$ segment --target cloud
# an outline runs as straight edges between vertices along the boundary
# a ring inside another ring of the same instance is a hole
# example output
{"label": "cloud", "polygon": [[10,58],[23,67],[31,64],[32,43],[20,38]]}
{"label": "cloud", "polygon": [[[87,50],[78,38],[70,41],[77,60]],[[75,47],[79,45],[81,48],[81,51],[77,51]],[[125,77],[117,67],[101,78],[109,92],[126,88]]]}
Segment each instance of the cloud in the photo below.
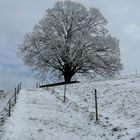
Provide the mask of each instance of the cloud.
{"label": "cloud", "polygon": [[27,89],[31,89],[35,88],[35,86],[36,80],[31,76],[25,77],[27,76],[22,75],[18,75],[17,77],[17,74],[12,72],[12,71],[10,72],[6,70],[1,70],[0,68],[0,89],[4,90],[5,92],[10,91],[14,91],[14,89],[20,81],[21,83],[22,81],[23,86],[22,87]]}
{"label": "cloud", "polygon": [[[0,26],[0,89],[8,90],[13,89],[16,84],[21,81],[24,83],[24,88],[29,87],[33,84],[34,86],[34,80],[33,75],[31,71],[28,67],[24,66],[22,60],[17,58],[17,44],[20,44],[22,41],[26,32],[32,31],[33,26],[39,22],[45,14],[45,10],[49,8],[53,7],[57,0],[39,0],[41,1],[35,0],[31,0],[27,1],[21,0],[3,0],[5,1],[0,0],[0,15],[1,19]],[[82,3],[86,7],[95,7],[100,9],[100,10],[107,19],[109,23],[108,28],[111,34],[119,39],[120,39],[120,44],[121,52],[122,56],[126,70],[129,71],[139,67],[136,60],[140,59],[139,51],[140,51],[139,43],[140,37],[140,22],[138,15],[140,11],[139,4],[140,6],[140,1],[136,0],[135,2],[126,0],[122,1],[123,0],[111,1],[113,0],[108,0],[108,5],[106,1],[98,0],[71,0]],[[132,21],[138,24],[130,24]],[[121,33],[122,29],[124,34]],[[135,55],[132,58],[131,55]],[[128,66],[130,64],[131,68]],[[139,41],[135,41],[135,39]]]}
{"label": "cloud", "polygon": [[131,24],[127,25],[124,29],[124,33],[135,39],[140,40],[140,25],[136,24]]}
{"label": "cloud", "polygon": [[[72,1],[81,1],[79,0],[69,0]],[[61,1],[67,1],[65,0],[58,0]]]}

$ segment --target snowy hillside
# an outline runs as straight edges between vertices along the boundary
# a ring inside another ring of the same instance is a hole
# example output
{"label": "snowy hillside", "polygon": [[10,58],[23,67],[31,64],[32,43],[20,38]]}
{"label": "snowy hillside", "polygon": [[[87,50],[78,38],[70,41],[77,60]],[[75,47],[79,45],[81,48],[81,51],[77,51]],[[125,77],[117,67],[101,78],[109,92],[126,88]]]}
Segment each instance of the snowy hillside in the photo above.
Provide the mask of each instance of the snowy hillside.
{"label": "snowy hillside", "polygon": [[[22,90],[19,96],[18,100],[11,117],[6,121],[3,132],[4,132],[2,140],[118,140],[116,139],[125,140],[140,140],[140,78],[133,77],[129,78],[116,80],[100,81],[83,83],[72,85],[68,85],[67,90],[67,94],[66,103],[63,103],[63,88],[59,87],[55,88],[54,94],[51,89],[49,90],[40,90],[42,89],[34,90]],[[96,88],[98,92],[99,119],[99,123],[95,121],[94,97],[93,88]]]}

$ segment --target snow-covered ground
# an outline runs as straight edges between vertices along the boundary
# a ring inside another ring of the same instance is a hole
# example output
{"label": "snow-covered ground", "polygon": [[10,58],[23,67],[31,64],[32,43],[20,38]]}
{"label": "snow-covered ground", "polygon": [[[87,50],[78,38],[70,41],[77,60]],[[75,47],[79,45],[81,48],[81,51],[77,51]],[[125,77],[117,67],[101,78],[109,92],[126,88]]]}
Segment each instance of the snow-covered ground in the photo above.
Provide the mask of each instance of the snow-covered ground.
{"label": "snow-covered ground", "polygon": [[[7,120],[4,126],[2,140],[118,140],[116,139],[125,140],[140,140],[140,77],[131,77],[127,78],[123,78],[116,80],[107,80],[100,81],[81,83],[67,86],[67,94],[66,103],[63,103],[63,88],[59,87],[55,88],[54,94],[51,89],[49,90],[38,89],[32,90],[22,90],[19,95],[18,100],[11,117],[7,119]],[[95,121],[94,92],[94,88],[96,88],[98,92],[99,121],[97,122]]]}

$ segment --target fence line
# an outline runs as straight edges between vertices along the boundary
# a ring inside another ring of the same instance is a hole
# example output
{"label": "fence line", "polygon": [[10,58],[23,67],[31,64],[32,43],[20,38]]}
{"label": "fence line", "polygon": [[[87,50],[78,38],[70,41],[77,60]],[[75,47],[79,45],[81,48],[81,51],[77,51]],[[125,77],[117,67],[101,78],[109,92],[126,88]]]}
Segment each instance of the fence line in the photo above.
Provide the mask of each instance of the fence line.
{"label": "fence line", "polygon": [[17,87],[15,89],[14,94],[12,94],[12,95],[8,101],[5,105],[3,109],[0,113],[1,117],[0,115],[0,124],[4,124],[4,122],[6,119],[6,118],[11,116],[11,112],[14,105],[16,104],[17,100],[17,96],[19,93],[21,89],[22,83],[19,83]]}
{"label": "fence line", "polygon": [[[54,90],[55,86],[64,85],[64,97],[63,95],[64,99],[63,101],[65,102],[66,98],[66,83],[65,82],[55,83],[51,84],[47,84],[47,81],[43,81],[41,82],[37,82],[35,86],[37,87],[35,88],[45,88],[43,87],[47,88],[52,87],[52,91],[54,94],[55,88]],[[94,92],[95,104],[95,113],[96,121],[100,120],[99,119],[99,116],[98,109],[99,111],[98,106],[98,100],[97,89],[93,88],[92,91],[93,94]],[[71,83],[67,83],[68,84],[81,83],[78,81],[72,81]],[[42,85],[45,83],[47,85]]]}

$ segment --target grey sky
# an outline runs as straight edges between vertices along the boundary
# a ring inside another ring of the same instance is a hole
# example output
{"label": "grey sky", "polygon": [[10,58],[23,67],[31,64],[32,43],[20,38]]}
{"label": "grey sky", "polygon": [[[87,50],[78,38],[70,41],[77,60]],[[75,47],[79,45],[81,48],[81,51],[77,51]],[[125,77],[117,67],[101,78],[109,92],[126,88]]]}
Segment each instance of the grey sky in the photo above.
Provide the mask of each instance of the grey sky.
{"label": "grey sky", "polygon": [[[27,67],[23,65],[23,63],[17,56],[17,45],[21,43],[26,32],[32,31],[33,26],[38,23],[38,22],[44,15],[46,10],[52,7],[57,0],[0,0],[0,89],[9,89],[14,88],[15,84],[20,81],[24,82],[26,87],[32,85],[33,85],[33,76],[31,72]],[[121,57],[124,68],[123,73],[129,74],[134,73],[136,69],[140,72],[140,63],[137,62],[140,60],[140,20],[139,16],[140,10],[140,0],[75,0],[83,4],[87,7],[94,7],[99,8],[103,15],[107,18],[108,22],[107,27],[112,35],[118,38],[120,41]]]}

